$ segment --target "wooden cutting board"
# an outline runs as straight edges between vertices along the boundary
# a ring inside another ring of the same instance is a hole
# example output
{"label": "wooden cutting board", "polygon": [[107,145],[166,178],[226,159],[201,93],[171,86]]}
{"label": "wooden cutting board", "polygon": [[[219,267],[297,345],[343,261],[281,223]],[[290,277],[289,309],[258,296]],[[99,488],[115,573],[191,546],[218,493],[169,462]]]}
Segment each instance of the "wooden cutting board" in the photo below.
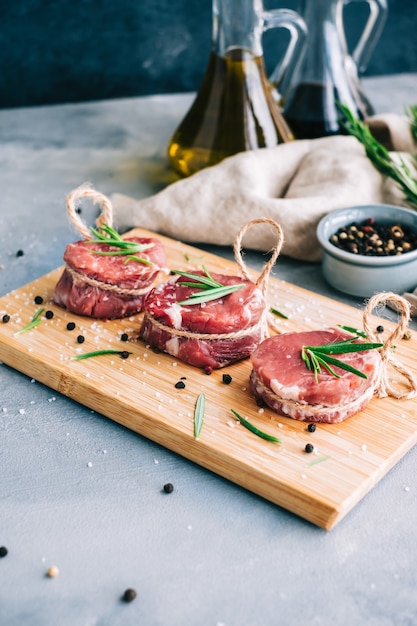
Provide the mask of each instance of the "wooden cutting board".
{"label": "wooden cutting board", "polygon": [[[115,321],[94,320],[73,315],[51,304],[51,295],[62,270],[60,268],[0,299],[0,317],[7,313],[11,318],[8,323],[0,323],[0,358],[4,363],[113,420],[325,529],[330,529],[350,511],[355,505],[417,441],[416,400],[373,399],[364,411],[337,425],[318,425],[315,433],[308,432],[307,425],[259,408],[248,389],[250,363],[245,361],[208,375],[165,354],[156,354],[137,338],[142,315]],[[269,286],[269,304],[290,316],[287,320],[275,318],[279,332],[310,330],[338,324],[362,328],[361,311],[272,277]],[[238,273],[237,266],[232,262],[171,239],[161,237],[166,247],[169,268],[196,269],[203,263],[211,270],[232,274]],[[417,350],[416,334],[412,333],[411,339],[400,341],[396,353],[398,359],[416,373],[415,355]],[[15,334],[30,321],[40,306],[33,303],[36,295],[44,297],[44,307],[55,312],[51,320],[43,318],[36,328],[22,334]],[[75,362],[72,357],[80,353],[106,348],[128,350],[133,353],[125,360],[111,354]],[[198,439],[194,438],[193,423],[195,403],[200,393],[205,393],[206,407],[203,429]],[[237,411],[261,430],[278,437],[282,443],[272,443],[258,437],[236,421],[230,409]],[[394,328],[392,323],[375,316],[375,326],[382,323],[387,331]],[[225,371],[233,377],[228,386],[221,381]],[[313,443],[316,450],[308,455],[305,451],[306,443]],[[76,330],[68,331],[65,325],[70,321],[76,322]],[[180,390],[174,386],[182,377],[186,387]],[[134,234],[149,236],[150,232],[135,228]],[[119,339],[123,331],[130,336],[127,344]],[[86,336],[81,346],[76,340],[78,334]],[[279,260],[274,273],[279,275]]]}

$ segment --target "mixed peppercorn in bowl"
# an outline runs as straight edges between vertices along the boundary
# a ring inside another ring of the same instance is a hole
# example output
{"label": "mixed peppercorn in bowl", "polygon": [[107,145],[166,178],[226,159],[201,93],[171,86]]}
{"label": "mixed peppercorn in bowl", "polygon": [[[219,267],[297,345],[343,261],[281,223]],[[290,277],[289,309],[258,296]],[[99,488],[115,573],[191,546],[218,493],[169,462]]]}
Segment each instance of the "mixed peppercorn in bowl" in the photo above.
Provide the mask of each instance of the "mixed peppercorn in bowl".
{"label": "mixed peppercorn in bowl", "polygon": [[348,294],[367,298],[378,292],[389,291],[400,294],[414,290],[417,285],[417,212],[397,206],[377,204],[343,208],[331,212],[321,219],[317,228],[317,237],[322,248],[322,269],[324,277],[329,284],[340,291]]}

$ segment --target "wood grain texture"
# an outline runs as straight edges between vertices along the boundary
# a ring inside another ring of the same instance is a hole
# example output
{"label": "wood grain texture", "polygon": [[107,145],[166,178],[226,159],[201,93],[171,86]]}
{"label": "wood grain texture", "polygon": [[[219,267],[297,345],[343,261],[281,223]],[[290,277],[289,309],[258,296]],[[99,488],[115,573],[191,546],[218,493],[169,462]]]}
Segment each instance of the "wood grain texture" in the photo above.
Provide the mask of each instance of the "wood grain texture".
{"label": "wood grain texture", "polygon": [[[52,291],[63,269],[58,269],[0,299],[0,315],[11,315],[8,324],[0,323],[0,359],[6,364],[107,417],[325,529],[330,529],[348,513],[355,505],[417,441],[416,400],[373,399],[365,410],[340,424],[318,425],[315,433],[308,433],[307,424],[279,416],[268,409],[260,409],[248,389],[250,362],[245,361],[208,375],[165,354],[156,354],[137,338],[142,315],[114,321],[94,320],[73,315],[51,303]],[[317,329],[341,323],[362,328],[362,311],[274,278],[270,278],[269,303],[289,316],[288,320],[275,318],[279,332]],[[210,270],[233,274],[238,271],[235,263],[161,236],[166,247],[169,268],[196,269],[203,262]],[[401,340],[396,353],[398,360],[415,371],[416,336],[413,332],[410,340]],[[40,306],[33,303],[36,295],[44,296],[44,306],[55,313],[51,320],[43,318],[39,326],[23,334],[15,334],[30,321]],[[280,438],[281,444],[268,442],[251,433],[236,421],[230,409],[236,410],[259,428]],[[205,421],[199,440],[194,439],[193,420],[195,403],[200,392],[206,395]],[[80,353],[107,348],[132,351],[127,360],[111,355],[76,361],[72,357]],[[224,385],[221,376],[226,372],[232,376],[232,384]],[[308,455],[304,450],[306,443],[314,443],[315,451]],[[174,388],[181,377],[185,377],[185,389]],[[74,331],[65,330],[68,321],[77,323]],[[121,342],[120,336],[125,331],[129,336],[128,343]],[[85,335],[85,342],[79,345],[76,340],[78,334]],[[385,318],[382,323],[387,330],[394,327]],[[146,231],[135,229],[134,234],[149,235]],[[279,277],[279,260],[274,273]],[[382,322],[375,316],[375,325]]]}

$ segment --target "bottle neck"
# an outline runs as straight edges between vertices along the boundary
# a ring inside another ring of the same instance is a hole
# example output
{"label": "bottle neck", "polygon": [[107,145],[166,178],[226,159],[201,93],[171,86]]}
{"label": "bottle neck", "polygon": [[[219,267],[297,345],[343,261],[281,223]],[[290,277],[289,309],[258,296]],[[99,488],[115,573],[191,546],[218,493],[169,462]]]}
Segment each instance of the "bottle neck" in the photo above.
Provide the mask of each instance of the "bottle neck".
{"label": "bottle neck", "polygon": [[220,56],[224,56],[231,50],[238,48],[251,52],[255,56],[263,56],[262,43],[262,36],[264,23],[263,14],[263,5],[262,0],[213,0],[212,5],[213,18],[212,41],[212,45],[214,52]]}
{"label": "bottle neck", "polygon": [[301,0],[301,8],[300,12],[306,22],[308,33],[307,48],[302,65],[302,72],[308,75],[309,80],[335,80],[337,75],[344,72],[345,59],[348,55],[343,22],[343,0]]}

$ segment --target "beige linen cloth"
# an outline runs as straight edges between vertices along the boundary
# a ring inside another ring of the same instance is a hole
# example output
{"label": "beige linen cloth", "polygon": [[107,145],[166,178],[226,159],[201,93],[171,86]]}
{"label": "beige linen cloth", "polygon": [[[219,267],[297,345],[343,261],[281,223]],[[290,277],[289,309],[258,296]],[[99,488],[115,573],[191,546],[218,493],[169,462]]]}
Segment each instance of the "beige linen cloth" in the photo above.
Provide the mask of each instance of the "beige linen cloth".
{"label": "beige linen cloth", "polygon": [[[174,182],[158,193],[145,199],[135,199],[116,193],[111,196],[115,223],[120,232],[137,225],[183,241],[229,245],[233,244],[236,234],[245,223],[254,218],[267,217],[279,222],[285,232],[282,253],[293,258],[308,261],[320,261],[321,250],[316,237],[316,226],[324,215],[337,208],[372,203],[382,203],[406,206],[402,193],[393,181],[381,175],[366,156],[362,144],[352,136],[334,136],[311,140],[299,140],[274,147],[240,153],[184,179]],[[415,150],[407,119],[395,114],[385,114],[368,119],[372,132],[388,149],[406,156]],[[245,247],[263,251],[271,250],[275,233],[260,226],[249,230],[244,241]]]}

